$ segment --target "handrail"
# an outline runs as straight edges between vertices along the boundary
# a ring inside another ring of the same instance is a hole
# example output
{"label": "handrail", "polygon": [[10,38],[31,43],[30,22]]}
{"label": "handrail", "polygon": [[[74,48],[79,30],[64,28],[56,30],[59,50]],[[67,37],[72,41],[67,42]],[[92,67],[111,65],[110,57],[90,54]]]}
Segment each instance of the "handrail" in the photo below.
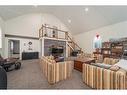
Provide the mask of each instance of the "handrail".
{"label": "handrail", "polygon": [[76,43],[75,43],[69,35],[67,35],[70,40],[81,50],[83,49]]}
{"label": "handrail", "polygon": [[[44,31],[45,33],[44,29],[49,29],[53,30],[54,29],[58,32],[62,32],[65,33],[65,38],[63,39],[67,39],[66,34],[67,33],[69,32],[65,31],[55,28],[57,29],[53,28],[54,27],[49,27],[45,25],[42,24],[42,26],[39,30],[39,38],[44,36]],[[47,31],[50,32],[52,31]],[[50,37],[53,38],[55,37]],[[59,38],[62,39],[64,38]]]}
{"label": "handrail", "polygon": [[74,49],[71,45],[67,44],[70,48],[74,51]]}
{"label": "handrail", "polygon": [[[50,29],[54,29],[55,28],[49,27],[42,25],[41,29],[42,27]],[[69,32],[67,31],[61,30],[59,29],[55,29],[58,31],[65,32]]]}
{"label": "handrail", "polygon": [[[83,52],[81,47],[76,43],[74,42],[72,38],[68,35],[68,31],[64,31],[59,29],[55,29],[60,32],[64,32],[65,34],[65,39],[67,40],[71,39],[69,40]],[[43,29],[45,28],[50,29],[54,29],[54,28],[46,26],[42,24],[42,26],[39,30],[39,38],[43,37],[44,35],[43,36],[44,32]],[[71,47],[72,47],[72,46],[71,45]],[[74,51],[74,48],[73,49]]]}
{"label": "handrail", "polygon": [[39,29],[39,38],[43,37],[42,36],[41,33],[42,35],[41,30],[42,29]]}

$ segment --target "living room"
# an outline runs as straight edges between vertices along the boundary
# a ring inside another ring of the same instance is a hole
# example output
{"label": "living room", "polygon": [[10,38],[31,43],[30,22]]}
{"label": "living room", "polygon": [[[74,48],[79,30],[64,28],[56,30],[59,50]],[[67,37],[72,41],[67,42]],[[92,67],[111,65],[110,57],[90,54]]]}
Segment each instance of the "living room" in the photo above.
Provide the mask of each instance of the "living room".
{"label": "living room", "polygon": [[40,89],[38,90],[47,89],[66,89],[91,90],[95,89],[106,90],[118,90],[122,89],[123,90],[127,89],[127,84],[126,72],[127,68],[126,64],[127,54],[127,26],[127,13],[126,15],[127,6],[85,6],[87,5],[81,6],[70,5],[66,6],[46,6],[40,5],[36,6],[30,5],[21,5],[16,6],[12,5],[10,6],[0,6],[0,56],[0,75],[2,76],[0,80],[0,89],[16,89],[20,90],[25,89]]}

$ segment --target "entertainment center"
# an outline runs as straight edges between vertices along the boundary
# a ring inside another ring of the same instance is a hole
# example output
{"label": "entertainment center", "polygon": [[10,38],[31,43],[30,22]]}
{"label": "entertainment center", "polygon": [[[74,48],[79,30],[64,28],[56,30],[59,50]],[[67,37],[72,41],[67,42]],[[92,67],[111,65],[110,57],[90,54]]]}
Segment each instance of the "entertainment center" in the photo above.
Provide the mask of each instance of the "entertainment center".
{"label": "entertainment center", "polygon": [[64,60],[64,59],[66,56],[66,41],[60,40],[48,39],[44,39],[44,56],[51,56],[49,55],[55,56],[53,57],[57,60],[55,61],[60,61]]}
{"label": "entertainment center", "polygon": [[121,58],[123,54],[127,49],[127,38],[120,38],[118,39],[111,39],[107,42],[103,42],[102,44],[102,48],[99,49],[99,51],[93,52],[93,53],[95,57],[96,58],[98,58],[96,57],[102,55],[103,57],[103,59],[107,57],[110,58]]}

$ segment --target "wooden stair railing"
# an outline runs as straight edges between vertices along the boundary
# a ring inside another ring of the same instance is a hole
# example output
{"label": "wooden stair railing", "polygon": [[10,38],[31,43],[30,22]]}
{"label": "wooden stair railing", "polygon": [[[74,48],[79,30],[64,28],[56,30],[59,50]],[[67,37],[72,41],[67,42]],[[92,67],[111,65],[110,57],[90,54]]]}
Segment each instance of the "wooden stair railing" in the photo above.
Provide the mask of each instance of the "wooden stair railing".
{"label": "wooden stair railing", "polygon": [[[57,29],[58,32],[64,32],[65,34],[65,39],[68,40],[68,45],[71,49],[73,52],[77,47],[78,49],[79,50],[83,53],[82,49],[78,44],[74,42],[72,38],[69,36],[67,31],[65,31]],[[53,30],[54,28],[46,26],[47,25],[42,25],[42,26],[39,30],[39,39],[45,36],[44,33],[45,29],[49,29]],[[73,47],[72,45],[73,43]],[[48,36],[47,35],[47,37],[48,37]],[[70,45],[70,43],[71,43],[71,44]]]}
{"label": "wooden stair railing", "polygon": [[[71,49],[74,51],[76,47],[82,52],[83,52],[82,49],[79,45],[73,41],[73,39],[67,34],[67,40],[74,44],[73,50],[71,45],[68,45]],[[71,47],[70,46],[71,46]]]}
{"label": "wooden stair railing", "polygon": [[74,52],[75,49],[68,43],[67,44]]}
{"label": "wooden stair railing", "polygon": [[43,28],[42,26],[39,30],[39,39],[43,37]]}
{"label": "wooden stair railing", "polygon": [[[66,35],[67,31],[62,31],[64,30],[56,29],[51,27],[45,26],[47,25],[42,25],[42,26],[39,30],[39,38],[41,38],[45,36],[44,33],[45,35],[45,31],[46,29],[53,30],[57,30],[57,32],[61,32],[65,33],[65,38],[63,39],[66,39]],[[48,32],[52,32],[54,31],[50,31]],[[52,38],[54,38],[53,36]],[[47,37],[48,37],[48,36],[47,35]],[[50,38],[51,38],[51,37],[50,36]],[[61,39],[61,38],[60,37],[60,39]]]}

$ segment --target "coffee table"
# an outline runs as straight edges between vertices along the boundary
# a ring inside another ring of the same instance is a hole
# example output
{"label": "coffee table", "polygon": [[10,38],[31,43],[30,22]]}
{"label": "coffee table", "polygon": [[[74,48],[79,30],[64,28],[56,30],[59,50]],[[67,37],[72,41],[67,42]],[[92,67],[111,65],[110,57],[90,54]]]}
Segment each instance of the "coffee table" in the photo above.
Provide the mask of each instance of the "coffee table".
{"label": "coffee table", "polygon": [[93,58],[85,58],[81,59],[78,59],[74,60],[74,69],[78,70],[78,71],[82,72],[82,65],[85,64],[95,63],[95,59]]}

